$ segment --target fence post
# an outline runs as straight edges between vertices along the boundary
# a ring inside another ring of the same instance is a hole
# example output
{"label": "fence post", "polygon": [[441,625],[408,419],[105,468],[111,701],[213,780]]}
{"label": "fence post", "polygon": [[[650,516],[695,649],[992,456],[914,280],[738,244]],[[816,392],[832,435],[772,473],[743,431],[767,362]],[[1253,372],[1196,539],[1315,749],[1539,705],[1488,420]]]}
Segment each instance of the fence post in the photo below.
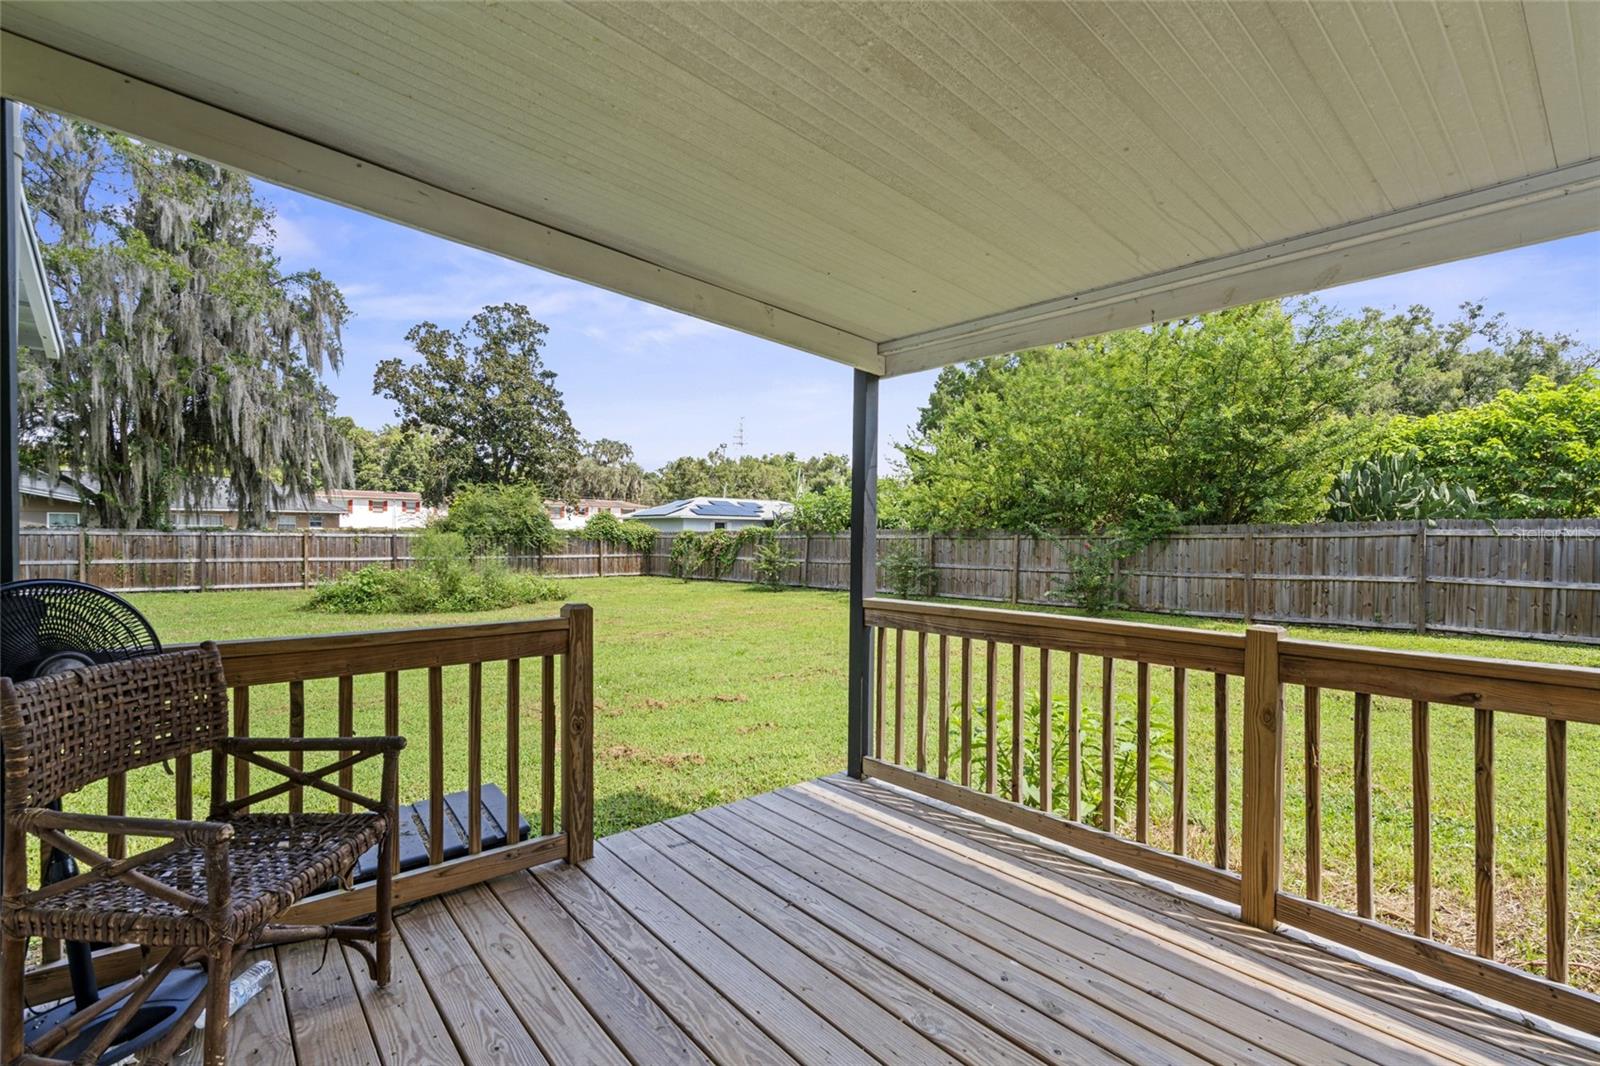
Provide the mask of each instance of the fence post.
{"label": "fence post", "polygon": [[593,608],[583,604],[566,604],[560,610],[568,625],[567,651],[562,672],[562,830],[565,836],[567,862],[575,864],[593,857],[593,680],[592,676],[593,628]]}
{"label": "fence post", "polygon": [[1419,520],[1415,538],[1413,567],[1415,572],[1416,584],[1414,598],[1414,611],[1415,631],[1420,634],[1426,634],[1428,626],[1428,617],[1427,602],[1429,590],[1427,552],[1427,522]]}
{"label": "fence post", "polygon": [[309,551],[310,537],[309,531],[303,531],[302,536],[301,557],[302,567],[301,572],[302,588],[308,588],[310,583]]}
{"label": "fence post", "polygon": [[208,576],[207,572],[209,536],[207,532],[201,531],[198,536],[196,567],[196,581],[199,591],[206,591],[208,586]]}
{"label": "fence post", "polygon": [[1246,631],[1245,651],[1241,887],[1242,918],[1245,922],[1270,931],[1275,927],[1276,897],[1280,887],[1283,827],[1283,714],[1281,685],[1279,681],[1279,641],[1286,631],[1276,626],[1250,626]]}
{"label": "fence post", "polygon": [[88,562],[88,541],[86,528],[79,526],[77,542],[78,546],[77,573],[79,582],[87,582]]}
{"label": "fence post", "polygon": [[603,577],[605,572],[605,541],[602,539],[597,539],[596,572],[596,577]]}
{"label": "fence post", "polygon": [[1244,620],[1247,625],[1252,624],[1255,618],[1255,538],[1253,528],[1246,530],[1244,538],[1245,563],[1244,568]]}
{"label": "fence post", "polygon": [[1010,594],[1010,601],[1014,606],[1019,602],[1020,594],[1021,566],[1021,553],[1022,537],[1019,533],[1013,536],[1013,553],[1014,553]]}
{"label": "fence post", "polygon": [[389,537],[389,549],[391,569],[398,569],[398,534],[392,532]]}

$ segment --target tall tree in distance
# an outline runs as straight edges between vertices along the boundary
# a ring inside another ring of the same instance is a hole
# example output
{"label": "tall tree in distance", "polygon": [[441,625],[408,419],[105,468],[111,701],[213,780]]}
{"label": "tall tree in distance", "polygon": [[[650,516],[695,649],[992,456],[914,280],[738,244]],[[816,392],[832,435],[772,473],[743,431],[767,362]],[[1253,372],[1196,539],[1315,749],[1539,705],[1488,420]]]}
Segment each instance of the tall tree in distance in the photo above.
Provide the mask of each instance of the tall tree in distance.
{"label": "tall tree in distance", "polygon": [[649,504],[656,502],[653,484],[649,476],[635,459],[632,447],[624,442],[607,438],[581,444],[580,453],[567,477],[562,496],[570,501],[586,498],[620,500]]}
{"label": "tall tree in distance", "polygon": [[21,376],[29,422],[24,428],[28,459],[46,467],[69,468],[85,487],[103,525],[126,528],[164,525],[170,504],[210,492],[219,478],[231,485],[242,525],[261,525],[281,495],[302,494],[349,478],[349,444],[330,422],[333,399],[321,376],[342,361],[341,329],[350,314],[338,287],[315,271],[284,274],[272,249],[271,211],[245,176],[210,163],[32,109],[26,118],[24,188],[35,212],[66,346],[60,364],[31,361]]}
{"label": "tall tree in distance", "polygon": [[350,418],[340,418],[339,422],[353,449],[353,488],[365,490],[418,492],[429,505],[437,505],[443,501],[448,484],[448,471],[437,432],[429,427],[385,426],[377,432],[358,426]]}
{"label": "tall tree in distance", "polygon": [[546,368],[539,353],[549,328],[535,319],[524,305],[506,303],[483,308],[457,332],[426,321],[411,328],[405,337],[422,359],[416,364],[390,358],[379,363],[374,374],[374,392],[395,402],[404,426],[433,430],[446,471],[446,493],[463,484],[534,484],[548,496],[559,490],[578,457],[579,439],[555,383],[556,373]]}

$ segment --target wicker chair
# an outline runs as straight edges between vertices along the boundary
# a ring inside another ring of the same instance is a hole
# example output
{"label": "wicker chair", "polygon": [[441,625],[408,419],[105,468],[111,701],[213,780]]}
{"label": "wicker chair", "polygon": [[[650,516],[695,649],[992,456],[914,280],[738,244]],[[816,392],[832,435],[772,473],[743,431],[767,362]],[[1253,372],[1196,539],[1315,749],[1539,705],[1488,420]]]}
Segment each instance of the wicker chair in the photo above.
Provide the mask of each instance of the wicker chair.
{"label": "wicker chair", "polygon": [[[249,739],[227,737],[225,679],[215,644],[129,660],[16,684],[0,677],[0,740],[4,746],[3,896],[0,900],[0,1062],[45,1063],[124,993],[116,990],[24,1049],[23,968],[29,936],[141,946],[153,958],[113,1020],[75,1061],[94,1062],[166,975],[183,964],[203,959],[207,973],[206,991],[155,1048],[155,1061],[167,1062],[205,1009],[204,1061],[211,1066],[225,1063],[229,988],[235,965],[250,946],[331,936],[361,952],[378,984],[388,983],[392,929],[391,882],[397,823],[398,758],[403,738]],[[46,806],[100,779],[170,759],[210,751],[210,819],[191,821],[64,813]],[[347,874],[360,855],[375,845],[379,848],[375,923],[368,925],[288,926],[273,921],[294,902]],[[26,843],[30,835],[86,864],[75,876],[30,892]],[[298,787],[320,790],[343,800],[354,813],[249,814],[247,809]],[[165,842],[127,858],[109,858],[70,836],[72,832],[156,838]],[[227,764],[236,757],[282,778],[238,800],[227,800]],[[381,799],[364,796],[329,781],[336,772],[381,755]],[[308,772],[268,757],[267,752],[326,753],[337,760]]]}

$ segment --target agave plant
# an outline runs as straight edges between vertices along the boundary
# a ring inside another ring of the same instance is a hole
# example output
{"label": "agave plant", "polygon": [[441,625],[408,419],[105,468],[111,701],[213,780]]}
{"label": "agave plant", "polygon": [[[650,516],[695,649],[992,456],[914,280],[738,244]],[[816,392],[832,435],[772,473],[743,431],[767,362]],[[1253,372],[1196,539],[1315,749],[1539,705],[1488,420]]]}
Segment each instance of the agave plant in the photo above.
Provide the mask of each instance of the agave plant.
{"label": "agave plant", "polygon": [[1423,467],[1420,454],[1412,450],[1406,452],[1385,454],[1347,468],[1337,476],[1328,498],[1329,507],[1328,518],[1333,521],[1369,521],[1467,519],[1485,517],[1485,504],[1469,486],[1434,480]]}

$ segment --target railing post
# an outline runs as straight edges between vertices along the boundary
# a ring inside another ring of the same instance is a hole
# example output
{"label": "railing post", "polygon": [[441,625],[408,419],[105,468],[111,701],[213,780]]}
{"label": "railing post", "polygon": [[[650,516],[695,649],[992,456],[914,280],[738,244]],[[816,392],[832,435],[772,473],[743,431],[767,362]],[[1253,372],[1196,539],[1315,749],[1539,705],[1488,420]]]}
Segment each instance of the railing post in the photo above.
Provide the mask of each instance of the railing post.
{"label": "railing post", "polygon": [[568,604],[562,607],[561,614],[568,622],[568,643],[562,674],[562,830],[565,835],[567,862],[575,864],[593,857],[593,614],[590,605]]}
{"label": "railing post", "polygon": [[1244,701],[1242,854],[1241,859],[1241,904],[1243,921],[1261,928],[1274,929],[1276,921],[1276,897],[1280,887],[1283,831],[1283,714],[1278,645],[1285,630],[1272,626],[1250,626],[1246,631]]}

